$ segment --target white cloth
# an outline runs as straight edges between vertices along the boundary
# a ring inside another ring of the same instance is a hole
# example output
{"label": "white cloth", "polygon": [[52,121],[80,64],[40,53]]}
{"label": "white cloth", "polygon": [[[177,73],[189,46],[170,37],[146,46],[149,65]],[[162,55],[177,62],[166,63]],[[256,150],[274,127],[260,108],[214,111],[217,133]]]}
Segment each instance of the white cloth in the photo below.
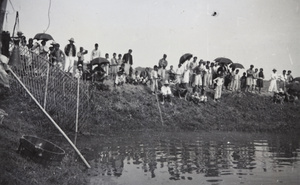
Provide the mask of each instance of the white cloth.
{"label": "white cloth", "polygon": [[66,56],[65,59],[65,66],[64,71],[67,72],[73,73],[73,68],[75,60],[75,57],[71,56]]}
{"label": "white cloth", "polygon": [[172,94],[171,90],[169,86],[162,86],[161,89],[162,94],[165,95],[172,95]]}
{"label": "white cloth", "polygon": [[101,53],[99,49],[95,50],[97,49],[93,49],[91,53],[91,60],[95,59],[96,58],[101,57]]}
{"label": "white cloth", "polygon": [[277,84],[278,75],[276,73],[272,73],[271,76],[271,81],[269,87],[269,92],[277,92],[278,91]]}

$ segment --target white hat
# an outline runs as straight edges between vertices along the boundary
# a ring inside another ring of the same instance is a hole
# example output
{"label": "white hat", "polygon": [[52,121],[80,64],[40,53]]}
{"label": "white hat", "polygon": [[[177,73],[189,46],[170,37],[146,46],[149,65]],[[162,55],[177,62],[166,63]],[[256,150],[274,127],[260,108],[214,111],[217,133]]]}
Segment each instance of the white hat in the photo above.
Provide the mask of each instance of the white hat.
{"label": "white hat", "polygon": [[68,41],[75,42],[74,39],[75,38],[71,38],[72,39],[68,39],[70,40]]}
{"label": "white hat", "polygon": [[169,83],[167,79],[164,84],[165,85],[169,85]]}

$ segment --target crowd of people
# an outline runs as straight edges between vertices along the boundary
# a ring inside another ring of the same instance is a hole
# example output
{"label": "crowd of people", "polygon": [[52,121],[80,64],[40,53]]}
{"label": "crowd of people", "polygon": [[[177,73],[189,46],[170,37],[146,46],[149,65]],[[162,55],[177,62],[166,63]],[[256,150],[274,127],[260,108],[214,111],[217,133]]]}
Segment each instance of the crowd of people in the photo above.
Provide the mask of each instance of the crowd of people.
{"label": "crowd of people", "polygon": [[[254,64],[241,75],[240,70],[243,66],[237,66],[230,62],[215,61],[213,62],[201,60],[191,54],[183,60],[180,61],[176,69],[171,64],[168,68],[167,54],[163,54],[163,56],[153,68],[148,67],[134,70],[132,67],[133,63],[132,51],[130,48],[125,55],[113,53],[111,59],[107,52],[101,61],[96,59],[102,58],[98,43],[95,43],[94,48],[91,52],[90,56],[90,60],[86,60],[87,50],[80,46],[78,51],[73,38],[68,39],[69,43],[65,46],[63,50],[60,49],[60,44],[52,41],[50,48],[46,46],[47,40],[38,41],[31,38],[27,41],[22,32],[18,32],[14,44],[19,46],[20,50],[20,54],[30,65],[31,59],[27,56],[25,51],[29,50],[37,55],[50,61],[53,66],[57,67],[75,77],[102,83],[106,80],[113,80],[115,87],[125,84],[123,83],[150,85],[151,93],[160,96],[162,105],[166,101],[172,103],[171,98],[176,94],[181,98],[185,97],[189,93],[192,98],[198,102],[206,102],[207,98],[206,93],[208,89],[214,89],[214,102],[220,102],[223,89],[234,92],[245,92],[260,93],[264,85],[265,76],[262,68],[254,68]],[[287,93],[286,85],[292,82],[293,78],[291,70],[283,70],[282,74],[277,74],[277,70],[273,68],[269,90],[270,92],[279,93]],[[88,61],[87,66],[83,61]]]}

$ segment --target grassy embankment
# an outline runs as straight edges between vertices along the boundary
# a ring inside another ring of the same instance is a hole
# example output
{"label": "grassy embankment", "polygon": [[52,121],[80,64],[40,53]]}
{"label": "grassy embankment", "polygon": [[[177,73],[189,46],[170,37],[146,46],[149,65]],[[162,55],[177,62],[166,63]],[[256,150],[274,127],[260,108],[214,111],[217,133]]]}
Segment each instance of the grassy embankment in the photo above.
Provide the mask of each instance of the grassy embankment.
{"label": "grassy embankment", "polygon": [[[294,103],[286,103],[283,105],[272,103],[271,96],[266,93],[262,95],[247,93],[249,94],[239,94],[228,92],[223,92],[221,103],[214,103],[212,100],[213,91],[209,90],[207,94],[209,98],[208,103],[199,105],[174,97],[172,106],[168,104],[160,105],[163,120],[162,124],[158,107],[155,96],[151,95],[147,86],[135,86],[127,84],[114,90],[112,86],[110,91],[99,92],[92,101],[97,102],[92,113],[94,120],[84,127],[83,134],[101,134],[115,131],[148,129],[157,130],[199,130],[250,131],[254,132],[261,131],[274,131],[279,132],[286,131],[299,130],[300,126],[300,106],[299,102]],[[55,142],[66,150],[67,155],[60,166],[52,166],[45,168],[38,164],[28,161],[16,153],[19,143],[19,138],[23,135],[36,135],[45,138],[54,138],[60,135],[28,96],[23,98],[17,92],[7,96],[0,95],[0,108],[6,111],[8,115],[0,126],[0,165],[0,184],[86,184],[87,174],[81,172],[85,170],[83,163],[74,163],[74,153],[70,146],[61,138]]]}

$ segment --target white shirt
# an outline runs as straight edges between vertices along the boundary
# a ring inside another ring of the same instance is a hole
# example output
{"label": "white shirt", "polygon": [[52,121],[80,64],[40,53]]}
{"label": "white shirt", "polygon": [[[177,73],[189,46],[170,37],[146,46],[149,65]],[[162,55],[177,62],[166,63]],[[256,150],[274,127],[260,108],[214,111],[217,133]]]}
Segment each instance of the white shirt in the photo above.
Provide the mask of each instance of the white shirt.
{"label": "white shirt", "polygon": [[169,86],[165,86],[165,85],[161,87],[161,91],[163,95],[171,95],[172,94],[171,90]]}
{"label": "white shirt", "polygon": [[91,60],[95,59],[96,58],[101,57],[101,53],[99,49],[95,50],[97,49],[93,49],[91,53]]}

